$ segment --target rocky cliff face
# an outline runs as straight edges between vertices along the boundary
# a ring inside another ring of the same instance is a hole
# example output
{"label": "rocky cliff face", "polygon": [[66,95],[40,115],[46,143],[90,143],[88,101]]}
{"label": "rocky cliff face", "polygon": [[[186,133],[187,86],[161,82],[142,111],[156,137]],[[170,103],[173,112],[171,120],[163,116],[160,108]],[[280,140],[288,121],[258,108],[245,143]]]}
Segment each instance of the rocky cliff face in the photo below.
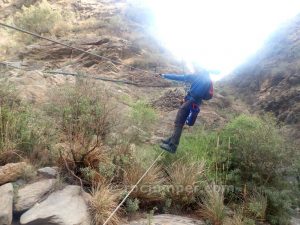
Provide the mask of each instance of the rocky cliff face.
{"label": "rocky cliff face", "polygon": [[262,109],[266,111],[273,112],[279,120],[287,124],[291,125],[299,131],[300,125],[300,14],[296,18],[284,25],[275,33],[270,38],[259,52],[249,61],[244,65],[237,69],[229,79],[230,86],[248,103],[255,109]]}

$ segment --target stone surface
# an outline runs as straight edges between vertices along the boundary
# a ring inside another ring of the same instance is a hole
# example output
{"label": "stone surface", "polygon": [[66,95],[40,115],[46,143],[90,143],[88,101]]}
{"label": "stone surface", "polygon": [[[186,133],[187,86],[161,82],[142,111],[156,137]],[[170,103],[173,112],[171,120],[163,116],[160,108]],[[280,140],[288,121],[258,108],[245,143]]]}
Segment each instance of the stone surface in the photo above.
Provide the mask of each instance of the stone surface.
{"label": "stone surface", "polygon": [[46,167],[38,169],[38,174],[48,178],[56,178],[58,174],[58,168],[56,167]]}
{"label": "stone surface", "polygon": [[[160,225],[205,225],[205,223],[204,222],[200,220],[196,220],[191,218],[173,215],[167,214],[161,214],[163,215],[159,215],[153,216],[153,218],[151,220],[151,224]],[[149,219],[143,219],[136,221],[132,221],[125,225],[148,225],[149,223]]]}
{"label": "stone surface", "polygon": [[10,225],[12,221],[12,215],[13,197],[13,185],[10,183],[0,186],[0,225]]}
{"label": "stone surface", "polygon": [[300,218],[292,218],[291,223],[291,225],[300,225]]}
{"label": "stone surface", "polygon": [[21,177],[24,171],[24,169],[28,166],[25,162],[22,162],[18,163],[10,163],[0,167],[0,185],[3,184],[16,181],[19,177]]}
{"label": "stone surface", "polygon": [[19,189],[16,198],[16,202],[14,207],[15,211],[20,212],[24,211],[32,207],[36,203],[40,202],[45,196],[48,192],[49,193],[56,183],[56,179],[45,179],[31,184],[29,184]]}
{"label": "stone surface", "polygon": [[39,204],[37,204],[32,208],[26,212],[22,215],[20,220],[21,224],[32,225],[42,224],[44,225],[48,224],[55,225],[90,225],[91,223],[90,217],[88,211],[87,201],[86,196],[87,194],[81,190],[80,186],[70,185],[61,190],[53,193],[45,200]]}

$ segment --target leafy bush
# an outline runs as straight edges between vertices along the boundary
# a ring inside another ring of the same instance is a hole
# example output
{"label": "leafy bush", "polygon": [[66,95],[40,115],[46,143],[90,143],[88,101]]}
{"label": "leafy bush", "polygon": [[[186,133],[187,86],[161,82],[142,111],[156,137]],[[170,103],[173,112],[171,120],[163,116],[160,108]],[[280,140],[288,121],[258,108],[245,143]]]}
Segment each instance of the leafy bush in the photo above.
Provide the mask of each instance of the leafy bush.
{"label": "leafy bush", "polygon": [[[256,219],[264,219],[264,212],[265,210],[267,220],[272,224],[285,225],[289,218],[289,213],[291,205],[291,188],[284,176],[291,171],[293,163],[293,152],[290,146],[279,132],[274,120],[270,118],[265,118],[261,119],[257,117],[242,115],[235,119],[222,130],[221,135],[223,141],[222,146],[225,153],[227,148],[229,153],[228,162],[229,167],[228,176],[228,182],[241,189],[246,184],[250,192],[257,189],[266,195],[267,199],[257,202],[253,202],[250,211],[255,214]],[[228,139],[231,142],[228,144]]]}
{"label": "leafy bush", "polygon": [[233,181],[237,186],[245,183],[250,182],[254,185],[276,184],[282,177],[280,177],[280,171],[284,171],[287,165],[289,166],[291,154],[288,143],[287,144],[277,128],[273,119],[267,118],[263,119],[253,116],[242,115],[231,121],[221,132],[221,138],[224,150],[229,146],[230,156],[230,166],[232,173]]}
{"label": "leafy bush", "polygon": [[134,213],[139,210],[139,204],[140,202],[136,197],[133,201],[131,198],[128,198],[126,202],[126,212],[130,213]]}
{"label": "leafy bush", "polygon": [[231,198],[228,200],[235,200],[240,203],[243,192],[244,186],[250,195],[258,190],[266,197],[258,201],[253,200],[250,209],[252,216],[256,219],[262,220],[265,218],[273,224],[285,225],[284,221],[288,221],[289,210],[291,207],[291,191],[293,191],[295,197],[298,192],[290,185],[296,185],[288,183],[286,177],[296,177],[297,169],[293,168],[296,163],[297,158],[296,153],[285,138],[281,134],[273,118],[266,117],[260,118],[256,116],[241,115],[233,119],[223,128],[216,132],[210,132],[199,129],[194,133],[184,134],[177,153],[174,157],[166,156],[163,162],[168,164],[180,158],[188,162],[203,160],[206,162],[207,169],[206,175],[209,180],[214,180],[222,184],[226,184],[228,188],[233,187],[232,191],[226,192],[226,197]]}
{"label": "leafy bush", "polygon": [[62,11],[59,9],[55,9],[49,4],[47,0],[43,0],[43,1],[35,5],[32,5],[28,7],[23,6],[22,11],[17,13],[14,19],[14,22],[17,26],[22,28],[39,34],[50,33],[55,29],[58,24],[63,25],[67,24],[64,20],[62,15]]}
{"label": "leafy bush", "polygon": [[135,125],[146,131],[150,131],[153,126],[154,122],[156,122],[157,116],[157,115],[154,109],[148,104],[144,101],[139,100],[134,104],[132,105],[131,118],[131,119]]}
{"label": "leafy bush", "polygon": [[84,177],[91,178],[96,182],[102,181],[109,172],[110,168],[110,158],[107,147],[105,145],[106,136],[108,135],[113,125],[114,118],[109,100],[105,96],[102,91],[98,89],[92,84],[78,82],[75,87],[64,88],[57,93],[53,98],[53,102],[48,109],[48,114],[56,120],[57,130],[61,137],[61,141],[65,144],[61,152],[61,158],[66,166],[73,170],[76,175],[88,175]]}
{"label": "leafy bush", "polygon": [[[0,165],[5,163],[17,161],[21,158],[29,158],[32,163],[43,164],[47,164],[51,162],[52,158],[49,153],[51,146],[51,130],[47,128],[46,123],[41,117],[37,116],[37,114],[26,105],[20,101],[14,88],[9,82],[2,80],[0,86]],[[38,152],[43,152],[44,157],[37,157]]]}
{"label": "leafy bush", "polygon": [[267,204],[268,202],[266,213],[266,217],[269,222],[273,225],[286,225],[290,224],[291,204],[291,194],[289,190],[285,190],[281,191],[275,188],[270,188],[266,190],[265,190],[267,198]]}

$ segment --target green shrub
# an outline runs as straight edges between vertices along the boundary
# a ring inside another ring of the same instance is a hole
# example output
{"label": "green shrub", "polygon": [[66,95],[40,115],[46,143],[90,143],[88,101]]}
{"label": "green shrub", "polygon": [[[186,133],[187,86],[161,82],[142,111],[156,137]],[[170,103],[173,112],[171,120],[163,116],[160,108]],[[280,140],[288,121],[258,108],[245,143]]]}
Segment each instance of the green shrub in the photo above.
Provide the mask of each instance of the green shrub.
{"label": "green shrub", "polygon": [[19,100],[14,92],[15,91],[11,84],[5,81],[5,82],[1,83],[0,90],[0,152],[3,154],[7,152],[16,150],[17,145],[23,143],[23,139],[27,139],[28,135],[27,129],[26,129],[28,121],[27,114],[25,109],[21,109],[22,107]]}
{"label": "green shrub", "polygon": [[132,120],[134,125],[139,127],[144,130],[147,131],[151,130],[151,129],[156,121],[157,117],[157,115],[154,109],[148,104],[144,101],[139,100],[139,101],[132,105],[132,109],[131,114],[130,116]]}
{"label": "green shrub", "polygon": [[69,166],[74,172],[74,173],[87,178],[92,179],[92,182],[97,182],[102,181],[108,177],[105,176],[111,176],[113,168],[110,164],[111,160],[106,145],[105,147],[106,138],[114,124],[114,114],[112,109],[112,105],[109,98],[99,89],[94,85],[88,82],[79,82],[73,87],[65,87],[59,90],[53,97],[53,99],[47,109],[48,115],[56,121],[56,129],[60,136],[61,142],[66,143],[65,147],[61,149],[61,158],[65,164],[68,162]]}
{"label": "green shrub", "polygon": [[9,82],[1,81],[0,88],[0,164],[4,164],[10,162],[17,161],[21,158],[28,158],[32,163],[41,165],[49,164],[53,158],[50,153],[52,146],[52,140],[53,134],[51,128],[47,124],[47,119],[42,117],[40,113],[32,110],[30,106],[20,101],[14,88]]}
{"label": "green shrub", "polygon": [[266,218],[272,224],[285,225],[289,218],[289,213],[291,205],[291,187],[286,179],[286,175],[292,170],[294,155],[291,147],[280,133],[274,119],[268,117],[260,118],[253,116],[241,115],[230,122],[226,126],[220,133],[221,143],[219,148],[223,149],[222,154],[227,155],[228,175],[228,183],[242,190],[247,185],[247,192],[252,192],[258,190],[267,197],[267,201],[263,198],[258,202],[253,201],[249,206],[252,213],[256,219],[264,219],[264,212],[266,212]]}
{"label": "green shrub", "polygon": [[292,202],[291,198],[291,194],[289,190],[284,190],[282,191],[275,188],[270,188],[266,190],[265,190],[268,202],[266,214],[267,214],[267,220],[273,225],[288,225],[290,224],[291,206]]}
{"label": "green shrub", "polygon": [[43,0],[43,1],[35,5],[32,5],[28,7],[23,6],[22,11],[17,13],[15,17],[14,18],[14,23],[19,27],[39,34],[50,33],[54,30],[56,25],[58,24],[62,24],[63,19],[62,12],[60,9],[55,9],[49,4],[47,0]]}
{"label": "green shrub", "polygon": [[181,159],[189,163],[201,160],[205,161],[207,166],[206,173],[208,180],[214,180],[222,184],[226,184],[226,197],[230,201],[234,200],[241,204],[241,196],[245,197],[254,193],[258,190],[266,197],[259,202],[253,200],[250,207],[251,216],[262,221],[265,218],[273,224],[284,225],[288,219],[289,211],[291,207],[291,192],[295,197],[300,192],[295,190],[287,180],[287,176],[296,178],[297,168],[295,168],[297,157],[293,149],[288,142],[280,133],[274,119],[266,117],[260,118],[256,116],[241,115],[233,119],[223,128],[217,132],[200,129],[196,129],[193,133],[188,133],[183,135],[178,151],[175,156],[166,155],[163,161],[165,164],[169,164],[175,160]]}
{"label": "green shrub", "polygon": [[126,201],[126,212],[130,213],[134,213],[138,211],[139,209],[139,205],[140,201],[136,198],[133,200],[130,198],[129,197]]}
{"label": "green shrub", "polygon": [[234,181],[237,186],[245,183],[250,182],[254,185],[276,184],[282,177],[278,174],[282,171],[290,164],[291,150],[277,128],[273,119],[267,118],[263,119],[253,116],[242,115],[232,120],[220,133],[223,149],[227,149],[229,144],[230,158],[229,165],[232,172],[234,172]]}

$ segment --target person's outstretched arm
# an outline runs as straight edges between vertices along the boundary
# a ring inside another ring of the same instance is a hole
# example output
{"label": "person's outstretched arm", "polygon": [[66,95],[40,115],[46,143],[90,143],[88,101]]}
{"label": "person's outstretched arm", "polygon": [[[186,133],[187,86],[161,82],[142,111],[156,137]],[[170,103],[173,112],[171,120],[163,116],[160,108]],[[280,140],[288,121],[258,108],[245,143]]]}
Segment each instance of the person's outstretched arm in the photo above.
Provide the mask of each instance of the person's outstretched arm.
{"label": "person's outstretched arm", "polygon": [[162,79],[163,78],[177,81],[190,82],[193,80],[193,75],[185,74],[161,74]]}

